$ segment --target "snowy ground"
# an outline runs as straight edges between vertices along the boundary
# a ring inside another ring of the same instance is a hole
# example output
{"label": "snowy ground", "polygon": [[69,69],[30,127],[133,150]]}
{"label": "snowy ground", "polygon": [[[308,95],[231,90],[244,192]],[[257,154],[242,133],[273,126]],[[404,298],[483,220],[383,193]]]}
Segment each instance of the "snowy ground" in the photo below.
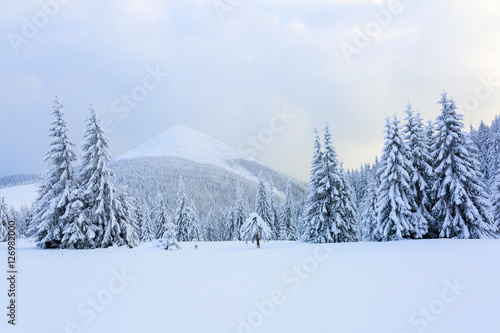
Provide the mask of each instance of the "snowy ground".
{"label": "snowy ground", "polygon": [[[58,333],[65,332],[215,332],[274,332],[300,333],[321,332],[381,332],[385,333],[442,332],[464,333],[469,332],[500,332],[500,270],[499,266],[500,240],[467,241],[447,240],[384,243],[360,243],[322,246],[290,242],[265,242],[260,250],[241,242],[217,243],[198,243],[198,249],[191,243],[182,244],[183,251],[168,252],[147,244],[135,249],[105,249],[84,251],[40,250],[28,241],[21,241],[18,248],[18,325],[14,328],[7,326],[5,313],[0,326],[0,332]],[[7,284],[5,277],[0,284],[0,302],[5,312]],[[6,243],[0,243],[0,265],[7,271]]]}
{"label": "snowy ground", "polygon": [[0,197],[5,197],[7,204],[14,206],[18,211],[23,204],[25,204],[31,207],[32,202],[36,199],[38,186],[35,184],[28,185],[24,185],[0,189]]}

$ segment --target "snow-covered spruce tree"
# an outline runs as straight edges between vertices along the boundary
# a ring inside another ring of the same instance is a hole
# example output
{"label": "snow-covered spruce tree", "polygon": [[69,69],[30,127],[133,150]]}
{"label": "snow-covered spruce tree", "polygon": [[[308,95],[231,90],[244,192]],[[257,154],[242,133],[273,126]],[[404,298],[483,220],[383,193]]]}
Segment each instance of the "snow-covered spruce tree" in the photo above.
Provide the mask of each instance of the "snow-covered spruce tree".
{"label": "snow-covered spruce tree", "polygon": [[228,209],[221,211],[220,219],[221,236],[223,241],[231,241],[233,233],[232,234],[232,229],[234,225],[233,220],[233,216],[234,214],[233,209]]}
{"label": "snow-covered spruce tree", "polygon": [[176,249],[179,250],[181,249],[177,242],[175,226],[170,220],[166,225],[164,234],[162,236],[159,242],[159,246],[166,250],[172,250]]}
{"label": "snow-covered spruce tree", "polygon": [[[78,219],[73,219],[71,223],[77,223],[82,220],[81,229],[84,238],[80,241],[85,244],[83,248],[119,246],[124,245],[131,247],[135,246],[137,229],[134,210],[130,198],[123,191],[119,191],[114,184],[115,178],[113,170],[109,166],[111,158],[109,151],[109,141],[101,127],[100,121],[92,105],[89,109],[90,114],[87,120],[87,125],[85,135],[85,142],[82,148],[82,163],[79,178],[79,188],[76,201],[81,201],[82,205]],[[65,231],[65,238],[70,239],[77,228],[68,227]]]}
{"label": "snow-covered spruce tree", "polygon": [[294,202],[293,203],[292,191],[291,187],[292,187],[291,179],[288,177],[285,193],[285,198],[279,210],[280,214],[279,215],[280,228],[279,229],[279,240],[288,240],[293,241],[297,240],[297,231],[295,219]]}
{"label": "snow-covered spruce tree", "polygon": [[332,143],[330,131],[326,124],[324,138],[324,152],[323,157],[326,176],[323,180],[323,186],[331,198],[332,205],[329,212],[330,227],[331,235],[333,242],[353,242],[359,240],[359,233],[357,221],[356,199],[353,191],[345,176],[342,166],[339,163],[335,149]]}
{"label": "snow-covered spruce tree", "polygon": [[208,212],[204,218],[202,225],[202,237],[204,241],[212,242],[215,241],[219,241],[220,238],[218,225],[217,224],[217,220],[214,215],[214,206],[213,201],[210,205]]}
{"label": "snow-covered spruce tree", "polygon": [[491,189],[493,186],[493,184],[496,180],[496,176],[498,172],[498,168],[500,165],[500,117],[496,116],[489,130],[488,142],[484,147],[489,151],[485,154],[489,157],[487,161],[488,164],[487,169],[489,172],[490,177],[487,189]]}
{"label": "snow-covered spruce tree", "polygon": [[381,241],[380,233],[378,231],[376,222],[377,218],[376,208],[377,200],[377,192],[379,185],[379,179],[377,175],[378,162],[373,167],[369,175],[367,189],[362,202],[361,210],[359,227],[360,231],[360,236],[361,240],[366,241]]}
{"label": "snow-covered spruce tree", "polygon": [[76,160],[76,156],[73,150],[74,145],[70,142],[67,134],[68,130],[66,119],[66,113],[57,95],[56,97],[53,112],[54,120],[51,122],[50,135],[53,139],[47,152],[44,160],[48,162],[50,166],[50,170],[46,173],[38,191],[38,196],[35,201],[32,226],[36,235],[37,243],[41,248],[59,248],[63,235],[63,231],[69,221],[63,217],[67,216],[71,196],[76,186],[75,175],[72,163]]}
{"label": "snow-covered spruce tree", "polygon": [[249,240],[250,242],[256,242],[257,248],[260,248],[260,241],[268,241],[272,239],[272,231],[268,224],[256,213],[252,213],[242,226],[240,232],[241,237],[247,244]]}
{"label": "snow-covered spruce tree", "polygon": [[413,193],[410,187],[410,178],[408,170],[412,170],[413,166],[408,158],[408,147],[403,139],[398,119],[395,115],[391,122],[388,118],[386,122],[385,139],[385,143],[379,166],[378,173],[380,184],[377,191],[377,202],[376,206],[377,218],[376,222],[381,241],[392,241],[410,237],[413,231],[411,221],[411,209],[413,206]]}
{"label": "snow-covered spruce tree", "polygon": [[145,200],[144,200],[142,204],[142,212],[141,217],[142,215],[141,230],[141,241],[145,243],[153,241],[155,238],[152,221],[151,218],[151,213],[149,207],[149,206]]}
{"label": "snow-covered spruce tree", "polygon": [[472,147],[473,143],[463,131],[462,115],[456,112],[456,105],[452,99],[448,99],[445,91],[438,103],[442,105],[441,113],[436,120],[437,132],[432,149],[435,168],[434,173],[436,178],[433,188],[437,201],[433,208],[433,213],[437,220],[439,233],[439,237],[446,238],[476,239],[496,237],[497,229],[494,225],[489,211],[490,207],[489,199],[484,189],[484,185],[481,181],[480,166]]}
{"label": "snow-covered spruce tree", "polygon": [[500,231],[500,165],[499,163],[497,170],[496,176],[494,181],[492,185],[492,196],[491,198],[493,206],[493,217],[498,231],[499,229]]}
{"label": "snow-covered spruce tree", "polygon": [[8,232],[8,224],[9,220],[7,210],[7,205],[4,197],[0,197],[0,242],[4,242],[7,240]]}
{"label": "snow-covered spruce tree", "polygon": [[273,239],[279,239],[280,233],[280,227],[279,214],[279,210],[274,193],[275,188],[274,187],[274,183],[272,178],[271,177],[270,184],[269,205],[270,213],[270,217],[269,224],[273,233]]}
{"label": "snow-covered spruce tree", "polygon": [[188,225],[188,241],[193,242],[201,241],[202,239],[200,224],[200,223],[197,212],[196,211],[195,205],[193,200],[190,200],[189,203],[190,208],[192,208],[188,211],[190,212],[189,219],[190,223]]}
{"label": "snow-covered spruce tree", "polygon": [[309,188],[309,194],[306,205],[306,211],[304,215],[306,232],[301,240],[314,243],[350,242],[358,240],[357,214],[355,200],[353,192],[339,164],[335,150],[331,141],[331,136],[328,125],[325,128],[324,152],[321,154],[321,147],[317,133]]}
{"label": "snow-covered spruce tree", "polygon": [[329,237],[328,227],[323,215],[323,204],[327,195],[327,194],[322,187],[321,181],[324,177],[323,156],[321,144],[317,130],[315,130],[315,136],[313,157],[309,180],[308,191],[307,197],[305,203],[305,207],[302,219],[303,234],[301,236],[301,240],[304,242],[319,243],[327,243],[332,241]]}
{"label": "snow-covered spruce tree", "polygon": [[258,184],[256,197],[255,204],[255,211],[266,223],[271,229],[272,217],[271,210],[269,206],[269,201],[267,195],[266,187],[261,175],[260,175]]}
{"label": "snow-covered spruce tree", "polygon": [[168,213],[164,198],[162,194],[158,193],[153,213],[152,214],[152,223],[155,239],[159,239],[163,237],[164,232],[166,231],[166,227],[169,222],[171,222],[171,218]]}
{"label": "snow-covered spruce tree", "polygon": [[238,182],[236,188],[236,200],[232,217],[232,224],[229,231],[230,236],[230,240],[236,241],[237,240],[241,240],[240,233],[240,229],[245,221],[248,214],[248,201],[245,195],[242,184]]}
{"label": "snow-covered spruce tree", "polygon": [[429,164],[432,168],[432,172],[430,177],[429,177],[427,189],[427,195],[429,202],[429,207],[428,212],[431,214],[432,218],[429,222],[427,238],[439,238],[439,232],[436,219],[432,211],[435,204],[437,200],[436,198],[436,194],[433,189],[434,184],[436,180],[436,177],[434,173],[435,166],[435,162],[433,159],[433,153],[432,148],[434,143],[434,139],[436,134],[435,129],[435,122],[431,119],[429,119],[425,128],[425,140],[426,144],[429,148],[429,154],[431,158]]}
{"label": "snow-covered spruce tree", "polygon": [[477,155],[478,162],[480,163],[480,171],[483,176],[481,180],[486,186],[491,185],[490,182],[494,177],[494,174],[489,173],[492,171],[490,167],[491,158],[490,153],[490,145],[493,143],[490,139],[490,129],[482,120],[476,132],[471,131],[470,137],[477,147],[478,148]]}
{"label": "snow-covered spruce tree", "polygon": [[412,105],[408,103],[406,112],[405,139],[407,140],[409,157],[413,167],[408,169],[410,179],[409,179],[413,197],[411,211],[411,220],[412,228],[411,237],[416,239],[425,237],[428,232],[429,224],[432,224],[431,205],[428,195],[429,188],[432,180],[432,171],[430,149],[426,138],[425,127],[419,113],[415,114],[412,109]]}
{"label": "snow-covered spruce tree", "polygon": [[70,197],[69,208],[66,215],[64,215],[65,219],[69,221],[66,225],[63,234],[60,247],[67,249],[87,249],[94,248],[97,246],[95,242],[95,237],[98,226],[92,223],[88,215],[89,211],[84,210],[84,205],[80,198],[80,192],[76,188]]}
{"label": "snow-covered spruce tree", "polygon": [[29,231],[30,227],[30,222],[32,218],[32,212],[30,208],[25,204],[23,204],[18,212],[17,211],[16,218],[16,224],[18,227],[19,234],[26,238],[30,237]]}
{"label": "snow-covered spruce tree", "polygon": [[[120,189],[117,194],[117,200],[114,201],[115,205],[114,210],[116,214],[117,223],[111,224],[115,230],[110,230],[109,234],[117,236],[110,236],[109,239],[113,239],[113,242],[103,244],[103,247],[106,247],[116,245],[121,246],[126,245],[132,248],[133,247],[137,246],[140,240],[140,231],[135,206],[135,199],[129,196],[125,189]],[[105,229],[105,240],[107,239]]]}
{"label": "snow-covered spruce tree", "polygon": [[[194,236],[196,232],[196,227],[195,223],[197,223],[195,216],[194,209],[191,204],[191,201],[187,197],[185,190],[184,183],[182,178],[180,176],[178,186],[177,201],[177,205],[175,219],[175,223],[177,235],[177,239],[182,242],[189,242],[194,240]],[[199,232],[197,240],[199,239]]]}

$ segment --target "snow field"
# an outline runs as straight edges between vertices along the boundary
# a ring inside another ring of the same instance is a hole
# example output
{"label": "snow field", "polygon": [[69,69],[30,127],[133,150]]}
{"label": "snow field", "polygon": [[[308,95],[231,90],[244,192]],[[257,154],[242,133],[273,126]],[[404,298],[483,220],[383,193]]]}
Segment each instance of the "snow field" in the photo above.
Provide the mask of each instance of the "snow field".
{"label": "snow field", "polygon": [[[14,328],[2,321],[1,332],[93,332],[236,332],[240,333],[279,332],[407,332],[498,332],[500,327],[498,312],[500,305],[499,268],[495,263],[500,252],[500,240],[438,240],[314,245],[296,242],[263,242],[260,250],[245,242],[181,243],[181,251],[165,251],[148,243],[133,249],[117,248],[75,251],[67,250],[40,250],[32,243],[21,240],[18,249],[18,325]],[[0,261],[6,263],[6,243],[0,243]],[[7,290],[7,281],[2,279],[0,290]]]}
{"label": "snow field", "polygon": [[36,198],[38,188],[36,184],[30,184],[28,185],[23,185],[1,189],[0,190],[0,197],[6,197],[6,203],[15,207],[16,211],[20,209],[22,205],[26,204],[30,208],[32,203]]}

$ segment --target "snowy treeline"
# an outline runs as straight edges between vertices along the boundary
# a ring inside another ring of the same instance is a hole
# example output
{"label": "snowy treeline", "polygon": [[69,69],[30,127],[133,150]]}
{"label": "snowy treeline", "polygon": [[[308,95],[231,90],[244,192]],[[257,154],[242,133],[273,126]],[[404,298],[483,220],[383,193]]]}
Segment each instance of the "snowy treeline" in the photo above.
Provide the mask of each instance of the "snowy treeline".
{"label": "snowy treeline", "polygon": [[[163,157],[145,157],[115,161],[110,164],[116,175],[117,183],[127,187],[127,192],[140,200],[146,199],[150,206],[154,205],[158,192],[162,194],[168,206],[173,210],[177,199],[178,181],[179,176],[182,176],[186,190],[196,204],[196,208],[200,215],[205,216],[212,205],[216,211],[234,205],[234,198],[236,187],[240,185],[249,202],[249,206],[253,207],[257,188],[257,182],[219,167],[170,156]],[[270,187],[272,181],[277,200],[282,200],[287,183],[287,176],[252,161],[238,160],[229,160],[228,163],[254,178],[261,174]],[[292,178],[292,185],[291,190],[294,201],[299,201],[304,195],[306,184]]]}
{"label": "snowy treeline", "polygon": [[[64,107],[56,97],[50,131],[52,141],[45,158],[51,167],[40,184],[38,196],[33,205],[33,211],[23,208],[19,214],[18,221],[24,221],[19,229],[23,236],[34,236],[41,248],[58,248],[81,249],[117,246],[135,246],[139,241],[148,242],[156,239],[160,240],[159,245],[167,249],[177,247],[177,241],[200,241],[241,240],[240,230],[243,223],[252,211],[249,207],[250,200],[243,189],[242,183],[238,181],[235,189],[236,195],[229,194],[234,200],[234,206],[217,210],[215,196],[226,189],[212,189],[205,214],[199,214],[195,201],[186,190],[182,176],[176,181],[177,191],[174,211],[170,211],[171,206],[165,199],[162,192],[158,191],[153,205],[144,199],[139,201],[128,194],[126,188],[117,188],[115,174],[110,165],[109,143],[102,129],[94,108],[91,105],[86,130],[82,156],[78,159],[69,139]],[[293,240],[297,238],[296,228],[297,212],[292,193],[300,190],[290,179],[287,184],[285,201],[280,206],[275,195],[277,191],[272,185],[268,188],[262,179],[259,182],[254,208],[267,207],[261,214],[263,219],[270,224],[273,239],[289,239]],[[79,160],[82,165],[75,171],[73,164]],[[192,175],[201,176],[194,169]],[[200,180],[199,185],[205,184]]]}
{"label": "snowy treeline", "polygon": [[20,175],[15,175],[3,177],[0,177],[0,189],[10,187],[28,184],[33,184],[41,180],[41,176],[36,174],[18,174]]}
{"label": "snowy treeline", "polygon": [[438,103],[441,105],[441,113],[434,122],[424,123],[419,114],[414,112],[411,105],[407,106],[404,126],[395,116],[387,119],[385,130],[385,143],[381,158],[373,166],[365,165],[360,170],[348,172],[348,176],[355,190],[359,211],[359,227],[362,240],[375,241],[427,238],[497,238],[499,234],[500,220],[500,201],[499,151],[494,148],[498,138],[498,117],[489,129],[483,123],[478,131],[472,130],[470,135],[463,131],[462,115],[458,113],[455,102],[443,93]]}
{"label": "snowy treeline", "polygon": [[[500,227],[500,123],[498,116],[490,126],[481,124],[478,130],[472,129],[470,134],[463,131],[462,119],[453,100],[443,93],[439,102],[442,111],[435,121],[424,122],[419,113],[414,112],[411,104],[407,105],[403,124],[396,115],[386,119],[384,147],[380,159],[357,170],[345,172],[334,148],[329,127],[324,128],[323,139],[316,133],[307,194],[301,198],[300,184],[296,180],[286,179],[249,162],[244,168],[259,175],[257,186],[244,177],[229,179],[219,168],[192,163],[186,160],[171,158],[132,159],[110,164],[109,145],[94,109],[90,108],[79,172],[72,168],[77,159],[67,134],[68,130],[63,107],[57,98],[54,108],[54,118],[50,132],[53,140],[45,157],[51,167],[40,186],[39,195],[32,209],[25,206],[17,213],[0,198],[0,239],[3,235],[8,218],[17,220],[19,234],[28,237],[35,236],[40,247],[81,248],[107,247],[117,245],[135,246],[139,242],[153,242],[166,249],[180,248],[176,242],[253,240],[256,229],[262,239],[301,241],[320,243],[366,241],[385,241],[426,238],[498,238]],[[115,186],[118,181],[111,166],[120,170],[120,181],[129,184],[127,188]],[[127,192],[138,194],[138,199],[132,198]],[[276,188],[272,179],[278,180]]]}
{"label": "snowy treeline", "polygon": [[73,150],[74,145],[69,141],[66,115],[63,106],[56,96],[53,113],[54,119],[51,124],[50,135],[53,139],[45,158],[51,167],[40,186],[38,196],[35,201],[31,226],[40,248],[68,248],[82,249],[120,245],[135,246],[138,240],[138,230],[133,201],[126,192],[116,188],[114,184],[114,173],[109,167],[110,156],[108,140],[104,134],[94,108],[90,107],[81,159],[82,163],[79,175],[74,172],[73,163],[78,159]]}

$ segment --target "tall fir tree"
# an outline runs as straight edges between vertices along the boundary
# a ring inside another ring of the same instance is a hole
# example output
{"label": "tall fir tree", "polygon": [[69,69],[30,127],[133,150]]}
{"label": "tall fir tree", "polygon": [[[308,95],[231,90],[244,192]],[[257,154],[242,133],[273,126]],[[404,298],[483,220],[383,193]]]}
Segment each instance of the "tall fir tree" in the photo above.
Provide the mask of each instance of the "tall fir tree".
{"label": "tall fir tree", "polygon": [[204,241],[212,242],[215,241],[219,241],[220,236],[219,235],[219,229],[217,224],[217,220],[214,215],[214,207],[213,200],[209,206],[209,210],[204,218],[202,225],[202,237]]}
{"label": "tall fir tree", "polygon": [[288,178],[285,193],[285,198],[280,208],[279,220],[280,224],[278,240],[288,240],[293,241],[297,240],[297,231],[295,219],[294,205],[292,193],[292,185],[291,180],[292,179]]}
{"label": "tall fir tree", "polygon": [[274,192],[275,188],[273,179],[271,178],[269,185],[270,189],[269,200],[270,218],[269,223],[270,227],[273,232],[273,239],[279,239],[281,224],[280,226],[279,214],[279,210]]}
{"label": "tall fir tree", "polygon": [[499,163],[496,174],[495,179],[492,185],[492,196],[493,212],[493,216],[496,226],[497,230],[500,230],[500,165]]}
{"label": "tall fir tree", "polygon": [[395,115],[391,122],[388,118],[386,122],[385,139],[385,143],[382,154],[378,171],[380,182],[377,192],[377,201],[376,208],[377,218],[376,225],[380,240],[385,241],[401,240],[404,238],[409,238],[412,233],[411,212],[413,205],[413,194],[410,185],[410,176],[408,170],[412,170],[413,166],[408,158],[408,147],[403,139],[398,119]]}
{"label": "tall fir tree", "polygon": [[324,133],[324,152],[321,152],[321,146],[317,132],[316,137],[308,201],[305,215],[306,221],[306,230],[302,239],[307,242],[320,243],[345,242],[359,241],[357,221],[357,215],[354,194],[347,180],[339,163],[335,149],[332,143],[330,131],[327,124]]}
{"label": "tall fir tree", "polygon": [[151,218],[151,214],[150,209],[148,203],[144,200],[142,204],[142,212],[141,217],[142,215],[141,230],[141,241],[145,243],[153,241],[155,238],[153,226]]}
{"label": "tall fir tree", "polygon": [[165,231],[165,227],[167,226],[168,222],[170,222],[171,218],[167,210],[166,204],[163,195],[160,193],[158,193],[157,196],[152,214],[152,219],[153,233],[156,240],[162,238]]}
{"label": "tall fir tree", "polygon": [[72,164],[77,159],[73,149],[74,145],[70,141],[68,137],[68,128],[66,120],[66,112],[57,95],[56,97],[53,112],[54,120],[51,122],[50,135],[53,139],[47,152],[44,160],[49,163],[50,169],[45,176],[38,190],[38,196],[35,201],[32,225],[36,234],[37,244],[42,248],[55,248],[60,247],[63,236],[63,232],[68,222],[68,215],[73,193],[76,187],[75,173]]}
{"label": "tall fir tree", "polygon": [[240,229],[245,221],[248,214],[248,201],[245,195],[242,184],[238,181],[236,188],[236,200],[232,216],[232,224],[229,231],[230,236],[230,240],[236,241],[237,240],[241,240],[240,233]]}
{"label": "tall fir tree", "polygon": [[198,221],[194,212],[194,206],[193,208],[191,202],[187,197],[182,177],[180,176],[178,186],[177,201],[177,205],[175,219],[175,223],[177,235],[177,239],[182,242],[189,242],[195,240],[199,240],[199,226],[197,226]]}
{"label": "tall fir tree", "polygon": [[302,217],[303,231],[301,238],[301,240],[305,242],[322,243],[327,243],[331,241],[324,235],[328,235],[328,227],[323,216],[323,203],[327,194],[322,187],[321,181],[324,177],[323,154],[320,139],[317,130],[315,130],[315,137],[312,163],[309,180],[307,197],[305,203],[305,209]]}
{"label": "tall fir tree", "polygon": [[190,200],[189,204],[190,208],[189,213],[188,236],[188,241],[192,242],[203,241],[201,232],[200,223],[197,212],[196,211],[195,205],[193,200]]}
{"label": "tall fir tree", "polygon": [[331,236],[333,242],[351,242],[359,240],[359,233],[357,221],[357,212],[355,195],[350,185],[347,180],[342,167],[338,160],[337,154],[332,142],[330,130],[327,124],[324,130],[324,152],[323,156],[325,172],[325,177],[323,180],[323,185],[330,198],[326,201],[325,206],[327,212],[327,218],[329,221]]}
{"label": "tall fir tree", "polygon": [[427,235],[430,225],[433,219],[430,210],[432,209],[428,194],[432,179],[432,162],[424,125],[419,113],[415,114],[412,109],[412,105],[408,104],[406,110],[405,138],[407,142],[409,158],[413,167],[409,169],[409,181],[410,187],[413,191],[412,195],[413,197],[411,210],[412,238],[422,238]]}
{"label": "tall fir tree", "polygon": [[255,204],[255,211],[266,223],[269,227],[273,221],[271,209],[269,206],[269,202],[267,194],[266,187],[261,174],[258,183]]}
{"label": "tall fir tree", "polygon": [[7,241],[8,233],[8,223],[9,221],[7,205],[4,197],[0,197],[0,242],[4,242]]}
{"label": "tall fir tree", "polygon": [[371,170],[368,178],[367,189],[362,202],[359,226],[360,232],[360,239],[364,241],[381,241],[380,233],[376,227],[377,216],[376,212],[377,196],[377,191],[380,184],[377,174],[378,161]]}
{"label": "tall fir tree", "polygon": [[433,212],[438,222],[438,229],[440,238],[456,238],[467,239],[496,238],[497,229],[494,225],[489,211],[490,207],[489,199],[484,189],[484,185],[481,181],[480,166],[474,153],[473,143],[463,130],[462,115],[457,113],[455,102],[447,97],[447,93],[443,92],[438,102],[442,107],[441,112],[436,121],[437,133],[434,141],[432,158],[436,162],[434,171],[436,179],[432,190],[436,193],[436,203],[433,208]]}
{"label": "tall fir tree", "polygon": [[90,114],[87,120],[86,131],[84,135],[85,142],[82,148],[82,163],[79,178],[79,188],[72,205],[75,210],[73,224],[79,223],[79,226],[69,226],[65,231],[65,239],[72,239],[76,233],[84,236],[80,241],[84,248],[119,246],[126,245],[130,247],[135,246],[138,238],[135,214],[132,199],[123,191],[119,191],[115,185],[115,174],[109,166],[111,159],[109,151],[109,141],[103,130],[95,110],[92,105],[89,109]]}

